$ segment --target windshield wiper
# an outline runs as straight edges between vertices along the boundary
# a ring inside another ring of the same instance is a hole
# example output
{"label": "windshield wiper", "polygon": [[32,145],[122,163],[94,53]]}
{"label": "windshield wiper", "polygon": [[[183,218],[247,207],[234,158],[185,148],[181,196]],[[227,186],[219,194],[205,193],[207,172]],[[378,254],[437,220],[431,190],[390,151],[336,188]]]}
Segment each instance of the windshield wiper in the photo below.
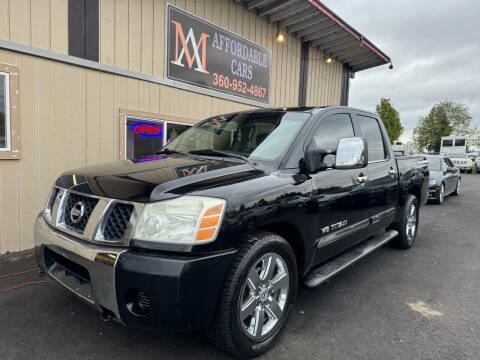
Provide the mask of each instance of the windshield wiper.
{"label": "windshield wiper", "polygon": [[238,154],[210,149],[198,149],[200,150],[195,150],[189,151],[189,154],[204,155],[214,156],[225,157],[240,159],[253,166],[257,164],[245,156],[243,156]]}
{"label": "windshield wiper", "polygon": [[155,153],[155,155],[166,154],[166,155],[175,154],[188,155],[187,153],[174,150],[167,148],[165,148]]}

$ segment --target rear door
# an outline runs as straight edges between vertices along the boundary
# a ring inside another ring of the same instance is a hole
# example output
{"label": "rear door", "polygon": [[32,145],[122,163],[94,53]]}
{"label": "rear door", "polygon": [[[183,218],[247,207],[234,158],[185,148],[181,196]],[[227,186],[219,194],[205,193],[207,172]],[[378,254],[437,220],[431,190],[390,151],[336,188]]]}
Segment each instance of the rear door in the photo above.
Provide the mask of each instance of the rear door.
{"label": "rear door", "polygon": [[[317,223],[308,226],[314,226],[317,237],[315,244],[316,252],[316,263],[321,262],[348,248],[364,238],[369,222],[365,209],[368,199],[366,195],[365,184],[357,180],[368,177],[367,169],[358,169],[338,170],[333,168],[335,161],[335,155],[328,155],[323,159],[329,169],[312,175],[314,189],[313,194],[314,201],[317,208]],[[339,140],[343,138],[355,136],[351,114],[347,111],[330,113],[320,120],[307,142],[306,149],[336,150]]]}
{"label": "rear door", "polygon": [[368,145],[368,178],[365,185],[367,193],[366,213],[371,220],[370,234],[374,233],[390,224],[394,217],[397,199],[398,187],[398,178],[396,161],[392,153],[390,144],[387,133],[380,120],[368,114],[356,113],[355,118],[361,136],[367,139]]}
{"label": "rear door", "polygon": [[445,170],[444,173],[444,177],[446,186],[445,191],[447,194],[451,192],[456,188],[457,178],[457,171],[458,171],[451,160],[445,157],[443,159],[443,164],[442,164]]}

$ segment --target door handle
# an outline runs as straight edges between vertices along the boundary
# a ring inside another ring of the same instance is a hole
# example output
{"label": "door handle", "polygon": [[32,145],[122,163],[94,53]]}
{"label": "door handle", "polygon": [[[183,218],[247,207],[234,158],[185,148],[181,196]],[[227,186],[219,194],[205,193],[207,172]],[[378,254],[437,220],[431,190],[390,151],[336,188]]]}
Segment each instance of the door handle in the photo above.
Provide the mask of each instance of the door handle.
{"label": "door handle", "polygon": [[396,170],[392,167],[391,167],[388,172],[390,176],[394,176],[396,174]]}
{"label": "door handle", "polygon": [[357,178],[357,182],[360,184],[365,183],[367,181],[368,177],[369,176],[362,174],[364,173],[360,173]]}

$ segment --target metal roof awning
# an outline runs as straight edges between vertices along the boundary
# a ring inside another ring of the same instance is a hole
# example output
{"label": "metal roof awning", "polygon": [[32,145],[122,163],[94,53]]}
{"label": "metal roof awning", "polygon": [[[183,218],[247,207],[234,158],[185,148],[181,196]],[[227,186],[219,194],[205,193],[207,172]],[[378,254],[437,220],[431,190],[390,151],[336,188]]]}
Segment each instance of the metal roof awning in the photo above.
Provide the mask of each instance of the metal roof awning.
{"label": "metal roof awning", "polygon": [[318,0],[244,0],[248,9],[257,11],[258,16],[265,17],[272,23],[277,23],[279,29],[285,30],[305,42],[309,42],[312,46],[323,52],[328,56],[342,63],[348,64],[354,72],[363,70],[384,64],[391,63],[391,59],[362,35],[341,19]]}

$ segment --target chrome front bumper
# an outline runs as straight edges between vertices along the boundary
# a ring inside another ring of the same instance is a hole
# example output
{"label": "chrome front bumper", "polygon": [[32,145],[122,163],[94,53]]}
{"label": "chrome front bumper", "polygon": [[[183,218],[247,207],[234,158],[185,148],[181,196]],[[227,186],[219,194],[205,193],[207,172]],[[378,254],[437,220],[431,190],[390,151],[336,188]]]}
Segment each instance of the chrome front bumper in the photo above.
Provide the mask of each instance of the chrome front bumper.
{"label": "chrome front bumper", "polygon": [[117,320],[121,321],[117,303],[115,281],[115,266],[121,253],[128,251],[124,248],[99,246],[77,239],[50,226],[40,213],[35,223],[34,232],[37,261],[47,274],[79,297],[102,313],[107,313],[114,316]]}

